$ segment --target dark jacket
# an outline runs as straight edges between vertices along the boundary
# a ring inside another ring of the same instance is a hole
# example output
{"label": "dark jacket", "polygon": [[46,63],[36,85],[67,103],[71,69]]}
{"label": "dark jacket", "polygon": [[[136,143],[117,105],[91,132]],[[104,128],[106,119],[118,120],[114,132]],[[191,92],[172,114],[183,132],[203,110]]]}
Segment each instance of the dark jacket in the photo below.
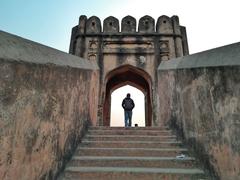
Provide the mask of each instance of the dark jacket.
{"label": "dark jacket", "polygon": [[134,101],[130,98],[127,97],[123,99],[122,103],[122,107],[123,107],[125,111],[132,111],[132,110],[135,106]]}

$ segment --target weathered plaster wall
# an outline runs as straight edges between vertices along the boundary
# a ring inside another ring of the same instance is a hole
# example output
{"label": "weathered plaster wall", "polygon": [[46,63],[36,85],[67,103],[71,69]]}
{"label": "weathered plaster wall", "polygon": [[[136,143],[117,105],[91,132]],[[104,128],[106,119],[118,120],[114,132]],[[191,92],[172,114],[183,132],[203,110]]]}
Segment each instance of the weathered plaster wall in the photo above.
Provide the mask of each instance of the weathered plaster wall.
{"label": "weathered plaster wall", "polygon": [[159,68],[158,76],[159,78],[158,87],[159,95],[159,124],[168,124],[175,128],[178,132],[194,150],[209,170],[215,173],[216,176],[224,180],[226,179],[231,180],[240,179],[240,115],[240,50],[240,43],[236,43],[231,45],[192,55],[180,58],[167,62],[162,62]]}
{"label": "weathered plaster wall", "polygon": [[0,31],[0,179],[8,180],[17,179],[30,180],[37,179],[54,179],[64,164],[71,156],[74,149],[79,142],[86,126],[90,122],[96,125],[97,111],[97,105],[99,73],[96,64],[90,62],[85,60],[18,37]]}

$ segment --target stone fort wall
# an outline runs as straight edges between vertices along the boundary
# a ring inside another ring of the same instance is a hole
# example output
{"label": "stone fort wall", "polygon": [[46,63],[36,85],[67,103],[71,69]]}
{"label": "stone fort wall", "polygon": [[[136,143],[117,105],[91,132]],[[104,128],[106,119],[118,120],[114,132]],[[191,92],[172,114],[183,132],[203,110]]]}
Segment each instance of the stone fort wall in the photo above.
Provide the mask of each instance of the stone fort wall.
{"label": "stone fort wall", "polygon": [[[158,28],[148,25],[153,24],[150,17],[146,16],[148,24],[143,21],[143,27],[149,27],[142,30],[140,20],[137,33],[135,25],[123,20],[126,24],[119,33],[119,28],[112,30],[113,22],[106,20],[102,31],[100,20],[96,17],[87,18],[81,15],[79,25],[73,28],[70,52],[87,59],[79,58],[4,32],[0,32],[0,159],[0,179],[54,179],[71,156],[81,137],[87,123],[97,124],[97,112],[101,112],[107,85],[120,77],[117,82],[122,85],[128,81],[122,79],[127,73],[128,77],[140,77],[148,86],[133,78],[131,83],[151,95],[153,105],[152,112],[155,117],[153,126],[169,125],[176,129],[179,135],[190,145],[205,164],[207,168],[212,170],[219,179],[239,179],[240,152],[239,137],[240,102],[239,98],[240,44],[238,43],[189,56],[179,57],[175,45],[179,43],[182,47],[182,54],[188,54],[183,44],[187,42],[183,32],[184,28],[178,24],[181,34],[176,34],[173,24],[175,17],[167,18],[172,29],[171,33],[159,33],[159,29],[168,30],[162,26]],[[93,30],[85,28],[89,26],[94,26],[94,22],[97,27]],[[111,85],[113,89],[118,86]]]}
{"label": "stone fort wall", "polygon": [[[155,101],[157,85],[157,68],[161,61],[167,61],[173,58],[180,57],[184,55],[188,55],[188,47],[186,31],[185,27],[179,24],[179,18],[176,16],[169,17],[164,15],[159,17],[156,22],[152,17],[146,15],[139,19],[137,27],[137,20],[130,16],[124,17],[121,21],[121,29],[120,26],[120,21],[116,18],[112,16],[108,17],[101,22],[99,18],[94,16],[88,18],[85,16],[80,16],[78,25],[74,27],[73,26],[70,47],[70,53],[97,63],[100,69],[100,81],[99,114],[98,119],[100,125],[108,125],[110,120],[110,111],[111,103],[110,94],[116,87],[120,87],[129,84],[143,91],[147,100],[146,105],[148,108],[145,119],[146,119],[146,125],[154,124],[157,115],[152,113],[153,109],[157,109],[157,105]],[[128,74],[128,79],[124,78],[120,81],[118,81],[118,85],[109,85],[113,74],[115,70],[122,67],[122,74]],[[129,78],[138,75],[146,78],[144,79],[148,81],[147,85],[143,85],[136,79]],[[131,69],[131,73],[128,73],[129,69]]]}
{"label": "stone fort wall", "polygon": [[97,65],[93,63],[83,59],[25,39],[0,31],[0,158],[0,179],[5,180],[10,180],[17,179],[21,180],[32,179],[54,179],[71,156],[85,131],[87,125],[91,122],[96,124],[97,110],[99,71]]}
{"label": "stone fort wall", "polygon": [[[101,21],[98,17],[94,16],[88,18],[82,14],[79,19],[79,24],[72,29],[72,33],[69,52],[76,55],[81,57],[85,57],[85,53],[88,48],[100,47],[95,44],[84,43],[86,37],[106,37],[118,36],[137,36],[135,37],[144,36],[156,36],[161,37],[161,39],[171,40],[169,46],[173,46],[175,48],[171,50],[173,54],[168,55],[167,52],[168,45],[161,43],[160,47],[164,61],[173,57],[177,57],[189,54],[188,47],[186,31],[185,27],[180,25],[178,16],[174,16],[170,17],[163,15],[158,18],[156,24],[154,19],[150,16],[146,15],[139,19],[138,26],[135,18],[131,16],[124,17],[121,21],[121,31],[120,28],[120,24],[118,19],[112,16],[107,17],[103,22],[103,29]],[[90,46],[84,46],[88,44]]]}
{"label": "stone fort wall", "polygon": [[240,80],[240,43],[237,43],[176,59],[161,63],[158,69],[158,74],[159,78],[158,85],[158,91],[159,107],[158,111],[159,125],[162,124],[172,126],[185,141],[194,151],[204,164],[206,169],[210,170],[219,179],[227,179],[231,180],[236,179],[240,179],[240,143],[239,139],[240,135]]}

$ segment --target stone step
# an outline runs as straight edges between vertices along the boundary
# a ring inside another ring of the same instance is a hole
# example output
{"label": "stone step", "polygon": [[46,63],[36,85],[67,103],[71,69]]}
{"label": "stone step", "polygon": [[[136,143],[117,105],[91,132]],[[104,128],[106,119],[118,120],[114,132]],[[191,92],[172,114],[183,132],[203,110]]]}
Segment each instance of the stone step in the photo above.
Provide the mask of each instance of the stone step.
{"label": "stone step", "polygon": [[191,157],[187,157],[185,158],[179,159],[175,157],[131,157],[113,156],[115,157],[104,156],[98,157],[100,156],[74,156],[69,164],[69,166],[73,166],[84,167],[84,166],[91,167],[126,167],[124,166],[133,167],[146,167],[167,168],[192,168],[197,165],[196,164],[195,159]]}
{"label": "stone step", "polygon": [[89,129],[88,134],[93,135],[153,135],[151,136],[163,135],[168,136],[173,134],[172,131],[168,130],[160,130],[162,131],[154,130],[131,130],[133,129],[129,130],[118,130],[120,129],[114,130],[103,130],[99,129],[101,130],[90,130]]}
{"label": "stone step", "polygon": [[116,127],[100,126],[93,126],[89,127],[89,130],[161,130],[159,131],[164,130],[170,130],[170,128],[166,126],[156,127]]}
{"label": "stone step", "polygon": [[75,180],[79,179],[84,180],[134,180],[170,180],[199,180],[205,178],[204,172],[203,171],[199,169],[195,169],[167,168],[144,168],[134,167],[136,168],[130,167],[67,167],[63,178],[61,179],[70,180]]}
{"label": "stone step", "polygon": [[187,156],[188,152],[187,149],[183,148],[96,148],[82,147],[78,147],[75,155],[78,156],[137,156],[162,157],[175,157],[180,154],[186,154]]}
{"label": "stone step", "polygon": [[104,141],[176,141],[176,137],[175,135],[163,136],[152,136],[146,135],[144,136],[140,135],[91,135],[87,134],[84,138],[84,140]]}
{"label": "stone step", "polygon": [[[105,180],[157,180],[161,179],[166,180],[201,180],[206,179],[204,172],[200,169],[196,168],[198,165],[193,157],[189,157],[188,149],[182,147],[182,142],[166,127],[138,127],[134,128],[114,127],[105,127],[90,127],[87,133],[76,150],[72,160],[68,163],[64,172],[59,179],[64,180],[75,180],[79,179],[84,180],[92,179]],[[187,156],[183,158],[177,158],[177,156],[182,154]]]}
{"label": "stone step", "polygon": [[183,144],[179,141],[174,141],[170,142],[166,141],[159,142],[161,141],[97,141],[87,140],[83,140],[81,144],[79,145],[82,147],[96,147],[94,148],[100,147],[117,148],[147,148],[145,147],[152,148],[156,148],[181,147],[182,145]]}

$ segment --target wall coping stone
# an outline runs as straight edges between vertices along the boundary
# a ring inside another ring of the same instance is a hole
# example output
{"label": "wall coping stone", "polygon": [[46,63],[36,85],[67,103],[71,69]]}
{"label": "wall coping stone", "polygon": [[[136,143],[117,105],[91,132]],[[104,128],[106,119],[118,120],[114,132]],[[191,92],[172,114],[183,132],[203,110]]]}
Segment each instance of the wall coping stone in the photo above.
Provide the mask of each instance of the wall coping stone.
{"label": "wall coping stone", "polygon": [[9,33],[0,30],[0,61],[23,62],[38,64],[51,64],[59,66],[65,66],[82,69],[86,69],[95,70],[99,69],[97,63],[66,53],[50,47],[37,43]]}
{"label": "wall coping stone", "polygon": [[209,67],[230,66],[240,66],[240,42],[239,42],[237,43],[236,43],[220,47],[205,51],[190,55],[177,58],[173,59],[171,59],[168,61],[162,61],[159,66],[157,70],[164,70],[179,69],[200,68]]}

